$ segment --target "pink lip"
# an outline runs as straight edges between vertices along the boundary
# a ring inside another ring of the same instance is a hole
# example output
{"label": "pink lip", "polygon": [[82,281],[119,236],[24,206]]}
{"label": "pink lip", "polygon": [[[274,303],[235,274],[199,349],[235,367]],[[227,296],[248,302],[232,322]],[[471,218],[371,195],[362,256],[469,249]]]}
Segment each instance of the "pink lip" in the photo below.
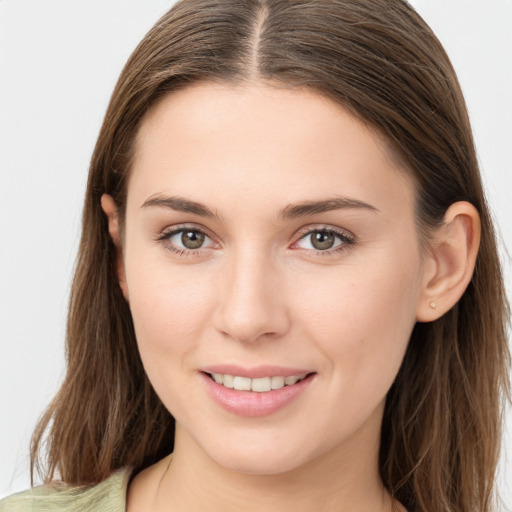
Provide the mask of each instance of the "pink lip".
{"label": "pink lip", "polygon": [[[304,379],[293,385],[283,387],[279,389],[261,393],[248,391],[240,391],[227,388],[215,382],[206,373],[200,372],[199,374],[202,379],[208,393],[213,400],[225,410],[236,415],[246,417],[258,417],[267,416],[285,407],[302,394],[304,393],[314,379],[314,374],[309,375]],[[234,373],[235,375],[243,376],[247,376],[247,374]],[[301,373],[291,373],[288,375],[300,375]],[[264,376],[270,376],[271,374],[265,372]],[[226,371],[226,374],[233,375],[232,373]],[[224,373],[215,371],[214,373]],[[303,374],[308,372],[301,371]]]}
{"label": "pink lip", "polygon": [[258,378],[278,376],[288,377],[291,376],[297,376],[312,373],[312,369],[304,369],[265,365],[250,368],[246,368],[235,365],[225,364],[220,365],[214,365],[201,368],[201,371],[212,374],[214,373],[245,377],[250,378]]}

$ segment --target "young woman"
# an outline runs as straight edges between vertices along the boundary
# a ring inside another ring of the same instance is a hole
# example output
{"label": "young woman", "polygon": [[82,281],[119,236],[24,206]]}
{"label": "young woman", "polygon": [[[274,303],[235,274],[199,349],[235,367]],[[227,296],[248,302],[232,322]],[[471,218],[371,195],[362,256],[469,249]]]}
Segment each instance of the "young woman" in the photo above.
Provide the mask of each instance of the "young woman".
{"label": "young woman", "polygon": [[[0,510],[253,511],[491,511],[500,436],[500,403],[508,389],[507,308],[493,230],[483,193],[465,104],[453,70],[436,37],[406,2],[366,0],[181,0],[157,23],[134,52],[117,82],[92,159],[84,212],[82,236],[70,305],[67,337],[68,372],[61,389],[40,422],[33,439],[33,469],[42,469],[46,485],[7,499]],[[48,450],[40,460],[45,436]]]}

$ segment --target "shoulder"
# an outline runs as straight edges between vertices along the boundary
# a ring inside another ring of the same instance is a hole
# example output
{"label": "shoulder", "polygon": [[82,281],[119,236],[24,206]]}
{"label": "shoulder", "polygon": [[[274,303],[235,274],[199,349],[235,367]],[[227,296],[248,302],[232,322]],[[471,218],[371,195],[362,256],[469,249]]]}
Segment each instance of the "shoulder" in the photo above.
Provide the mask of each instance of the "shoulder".
{"label": "shoulder", "polygon": [[126,495],[128,483],[131,475],[131,470],[126,468],[115,472],[107,479],[92,487],[69,487],[62,485],[45,485],[12,495],[0,501],[0,512],[23,512],[27,511],[34,512],[95,512],[99,511],[106,512],[125,512],[126,506]]}

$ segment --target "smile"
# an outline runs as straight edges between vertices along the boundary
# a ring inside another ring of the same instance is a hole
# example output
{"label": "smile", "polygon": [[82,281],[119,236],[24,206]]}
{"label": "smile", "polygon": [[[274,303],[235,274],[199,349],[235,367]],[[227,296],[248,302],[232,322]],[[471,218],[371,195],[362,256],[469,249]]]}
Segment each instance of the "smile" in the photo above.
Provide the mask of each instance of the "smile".
{"label": "smile", "polygon": [[315,380],[318,373],[295,369],[272,367],[262,367],[250,370],[227,365],[214,368],[204,369],[199,374],[209,396],[214,402],[230,413],[245,417],[260,417],[267,416],[287,407],[300,397],[305,394]]}
{"label": "smile", "polygon": [[251,378],[240,376],[216,373],[210,373],[210,378],[219,384],[229,389],[233,389],[239,391],[250,391],[260,393],[267,392],[280,389],[286,386],[294,385],[304,379],[308,374],[295,375],[289,376],[271,376],[256,378]]}

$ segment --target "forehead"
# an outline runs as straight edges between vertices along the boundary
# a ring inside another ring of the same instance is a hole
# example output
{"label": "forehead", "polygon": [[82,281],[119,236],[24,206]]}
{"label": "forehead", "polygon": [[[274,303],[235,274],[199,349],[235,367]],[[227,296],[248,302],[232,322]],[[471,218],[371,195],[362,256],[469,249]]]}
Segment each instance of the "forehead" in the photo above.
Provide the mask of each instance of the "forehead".
{"label": "forehead", "polygon": [[208,187],[210,196],[236,190],[239,197],[268,196],[277,189],[282,199],[305,200],[312,198],[300,196],[343,194],[358,195],[364,201],[374,200],[385,192],[403,188],[401,197],[412,200],[413,186],[408,174],[404,172],[381,137],[340,105],[314,91],[259,84],[236,86],[225,84],[199,83],[168,95],[152,108],[142,123],[138,133],[128,195],[141,197],[157,193],[178,193],[195,196]]}

